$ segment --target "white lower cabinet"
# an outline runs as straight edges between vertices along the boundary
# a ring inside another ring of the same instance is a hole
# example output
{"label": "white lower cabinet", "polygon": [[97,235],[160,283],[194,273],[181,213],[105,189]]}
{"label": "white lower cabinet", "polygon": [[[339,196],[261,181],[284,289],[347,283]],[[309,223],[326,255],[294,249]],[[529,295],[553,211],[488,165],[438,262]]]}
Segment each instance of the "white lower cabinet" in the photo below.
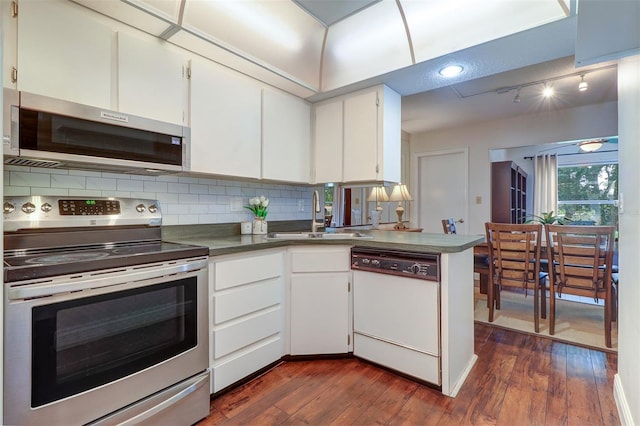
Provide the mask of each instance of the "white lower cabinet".
{"label": "white lower cabinet", "polygon": [[335,246],[333,247],[311,247],[289,248],[291,270],[290,283],[290,355],[307,355],[348,353],[351,349],[351,309],[350,276],[350,246]]}
{"label": "white lower cabinet", "polygon": [[217,392],[270,364],[280,359],[284,354],[284,257],[282,249],[246,254],[213,257],[210,263],[210,293],[212,297],[210,305],[210,364],[212,373],[211,393]]}

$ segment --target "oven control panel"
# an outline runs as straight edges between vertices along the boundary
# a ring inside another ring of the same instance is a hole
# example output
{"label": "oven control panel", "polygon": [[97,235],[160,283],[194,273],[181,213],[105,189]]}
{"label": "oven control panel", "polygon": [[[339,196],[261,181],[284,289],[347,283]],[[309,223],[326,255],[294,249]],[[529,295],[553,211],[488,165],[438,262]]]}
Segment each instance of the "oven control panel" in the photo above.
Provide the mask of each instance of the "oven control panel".
{"label": "oven control panel", "polygon": [[373,249],[353,248],[351,255],[351,268],[354,270],[361,270],[407,277],[436,281],[440,281],[439,270],[439,255],[435,254],[407,252],[394,250],[384,251]]}
{"label": "oven control panel", "polygon": [[62,199],[58,201],[59,215],[102,215],[121,214],[120,200],[111,200],[83,199],[79,200],[73,199]]}
{"label": "oven control panel", "polygon": [[6,233],[25,229],[83,227],[130,225],[160,226],[162,222],[161,210],[158,201],[141,199],[105,197],[90,198],[43,196],[4,197],[3,209],[4,229]]}

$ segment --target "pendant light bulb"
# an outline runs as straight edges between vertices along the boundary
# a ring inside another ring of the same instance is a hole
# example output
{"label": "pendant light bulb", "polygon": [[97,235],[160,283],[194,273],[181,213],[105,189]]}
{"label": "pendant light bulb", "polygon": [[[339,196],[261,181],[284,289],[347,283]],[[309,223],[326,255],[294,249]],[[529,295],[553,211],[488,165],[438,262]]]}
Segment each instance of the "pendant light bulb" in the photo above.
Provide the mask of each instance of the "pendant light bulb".
{"label": "pendant light bulb", "polygon": [[584,79],[585,75],[583,73],[581,76],[581,82],[579,83],[578,90],[582,92],[587,90],[588,88],[588,84]]}
{"label": "pendant light bulb", "polygon": [[551,86],[547,86],[546,83],[543,90],[543,95],[545,98],[549,98],[553,96],[554,92],[553,88]]}
{"label": "pendant light bulb", "polygon": [[518,87],[517,92],[513,100],[514,103],[519,103],[521,102],[520,93],[520,87],[519,89]]}

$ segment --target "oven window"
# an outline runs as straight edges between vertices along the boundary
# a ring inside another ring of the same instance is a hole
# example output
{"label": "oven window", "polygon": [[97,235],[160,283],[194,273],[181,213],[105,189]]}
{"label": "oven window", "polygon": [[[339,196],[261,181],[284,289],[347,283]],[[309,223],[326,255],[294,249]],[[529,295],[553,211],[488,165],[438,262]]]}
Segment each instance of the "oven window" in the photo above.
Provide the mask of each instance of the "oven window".
{"label": "oven window", "polygon": [[33,342],[32,363],[32,407],[37,407],[108,383],[164,361],[196,346],[197,342],[196,310],[197,278],[193,277],[151,286],[57,303],[33,308],[32,335]]}

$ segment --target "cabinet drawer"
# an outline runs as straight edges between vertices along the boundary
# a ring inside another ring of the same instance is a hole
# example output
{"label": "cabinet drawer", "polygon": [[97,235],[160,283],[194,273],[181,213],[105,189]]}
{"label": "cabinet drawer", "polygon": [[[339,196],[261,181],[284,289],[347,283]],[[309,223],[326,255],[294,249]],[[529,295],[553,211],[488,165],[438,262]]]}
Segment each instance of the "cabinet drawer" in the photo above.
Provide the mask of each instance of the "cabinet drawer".
{"label": "cabinet drawer", "polygon": [[250,285],[227,291],[221,294],[217,294],[213,296],[214,312],[214,324],[219,324],[263,309],[282,303],[283,282],[282,278],[278,277]]}
{"label": "cabinet drawer", "polygon": [[309,248],[295,249],[291,250],[291,270],[293,273],[304,272],[337,272],[350,270],[350,246],[339,246],[341,247],[321,248]]}
{"label": "cabinet drawer", "polygon": [[262,368],[280,359],[282,355],[282,340],[278,337],[273,337],[240,353],[235,354],[212,368],[212,374],[211,393],[217,392],[223,389]]}
{"label": "cabinet drawer", "polygon": [[283,254],[279,252],[250,257],[214,262],[214,290],[220,290],[280,276],[283,274]]}
{"label": "cabinet drawer", "polygon": [[256,316],[248,318],[240,322],[232,324],[215,330],[214,339],[214,359],[218,359],[235,351],[282,332],[282,324],[283,314],[281,309],[278,306],[276,309],[262,313]]}

